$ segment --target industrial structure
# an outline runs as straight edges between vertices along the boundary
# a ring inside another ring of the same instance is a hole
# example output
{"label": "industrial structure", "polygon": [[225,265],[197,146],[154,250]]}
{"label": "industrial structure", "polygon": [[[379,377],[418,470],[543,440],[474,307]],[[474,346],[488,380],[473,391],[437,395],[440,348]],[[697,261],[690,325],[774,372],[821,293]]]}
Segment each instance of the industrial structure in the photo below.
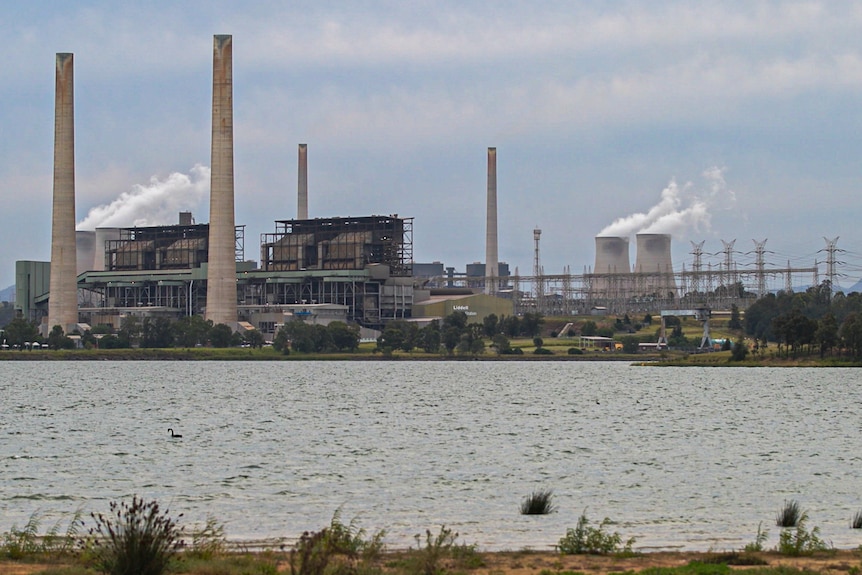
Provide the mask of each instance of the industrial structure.
{"label": "industrial structure", "polygon": [[[595,237],[595,268],[574,276],[566,267],[560,275],[545,274],[540,259],[541,228],[533,231],[535,254],[532,276],[510,275],[508,264],[499,261],[497,218],[497,149],[487,148],[487,194],[485,262],[468,263],[465,274],[441,263],[413,264],[413,219],[390,215],[308,218],[307,144],[298,144],[297,219],[275,220],[275,232],[260,234],[258,262],[245,259],[245,228],[235,224],[234,199],[232,36],[216,35],[213,39],[213,76],[210,223],[196,224],[190,213],[180,213],[178,225],[108,228],[75,233],[74,144],[72,54],[57,54],[54,162],[54,193],[51,262],[16,262],[16,307],[26,319],[42,323],[43,334],[56,324],[67,332],[101,324],[118,328],[127,316],[178,318],[197,314],[240,330],[256,328],[271,338],[282,324],[295,318],[323,323],[337,319],[380,330],[389,320],[435,317],[462,310],[475,322],[490,313],[502,315],[536,312],[546,315],[643,312],[744,307],[767,293],[769,280],[783,279],[783,289],[792,289],[802,275],[818,283],[817,264],[810,268],[773,268],[764,263],[765,241],[755,242],[758,259],[754,269],[738,269],[733,260],[733,242],[725,242],[724,262],[715,268],[702,265],[703,243],[693,244],[694,268],[673,270],[670,234],[637,233],[635,263],[631,267],[628,237]],[[834,277],[835,240],[827,240],[829,256],[828,280]]]}

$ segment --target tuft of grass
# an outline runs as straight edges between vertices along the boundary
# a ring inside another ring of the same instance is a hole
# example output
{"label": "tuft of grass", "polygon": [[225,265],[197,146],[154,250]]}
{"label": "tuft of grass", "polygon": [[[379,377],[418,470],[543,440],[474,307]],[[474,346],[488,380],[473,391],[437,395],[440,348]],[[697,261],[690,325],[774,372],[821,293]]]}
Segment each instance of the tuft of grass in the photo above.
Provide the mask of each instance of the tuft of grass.
{"label": "tuft of grass", "polygon": [[195,529],[191,532],[192,541],[190,546],[184,554],[184,557],[193,557],[207,560],[212,559],[225,553],[227,543],[224,530],[224,525],[217,522],[214,517],[208,516],[203,526]]}
{"label": "tuft of grass", "polygon": [[819,535],[820,533],[819,527],[815,527],[808,531],[805,526],[808,519],[807,512],[802,512],[794,529],[784,529],[780,534],[777,551],[783,555],[795,556],[810,555],[816,552],[830,550],[831,546],[822,540]]}
{"label": "tuft of grass", "polygon": [[61,534],[62,519],[57,521],[52,528],[42,535],[38,534],[41,521],[41,516],[38,510],[31,515],[24,527],[20,529],[13,525],[10,531],[2,534],[0,541],[0,557],[17,560],[38,554],[47,554],[66,555],[73,551],[80,523],[82,512],[79,508],[70,521],[65,532]]}
{"label": "tuft of grass", "polygon": [[785,501],[783,507],[776,516],[776,526],[784,528],[796,527],[799,521],[804,514],[796,500]]}
{"label": "tuft of grass", "polygon": [[855,513],[851,520],[851,528],[856,529],[862,529],[862,510]]}
{"label": "tuft of grass", "polygon": [[756,537],[754,542],[745,545],[744,550],[746,553],[761,552],[764,550],[764,544],[768,537],[768,531],[762,529],[762,523],[759,523]]}
{"label": "tuft of grass", "polygon": [[605,531],[606,526],[612,522],[607,518],[601,521],[597,527],[590,526],[585,510],[579,518],[576,528],[567,530],[566,535],[560,539],[557,547],[562,554],[595,554],[604,555],[616,553],[631,554],[635,537],[629,538],[623,546],[621,535],[617,532],[612,533]]}
{"label": "tuft of grass", "polygon": [[520,513],[523,515],[543,515],[555,512],[557,509],[553,502],[553,489],[541,489],[533,492],[521,502]]}
{"label": "tuft of grass", "polygon": [[110,502],[110,512],[106,515],[99,513],[91,513],[95,526],[89,529],[88,534],[82,544],[85,556],[95,569],[107,575],[163,575],[183,545],[181,530],[166,508],[163,512],[156,500],[148,501],[134,495],[131,502]]}

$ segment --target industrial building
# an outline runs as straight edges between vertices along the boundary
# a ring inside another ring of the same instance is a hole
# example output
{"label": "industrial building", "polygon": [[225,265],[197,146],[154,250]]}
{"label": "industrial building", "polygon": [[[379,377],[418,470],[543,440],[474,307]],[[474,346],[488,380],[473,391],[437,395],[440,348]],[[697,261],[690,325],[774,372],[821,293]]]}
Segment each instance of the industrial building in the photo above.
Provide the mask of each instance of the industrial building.
{"label": "industrial building", "polygon": [[413,219],[390,215],[308,218],[307,144],[298,145],[297,219],[276,220],[274,232],[260,235],[259,260],[246,260],[245,228],[234,221],[232,36],[216,35],[213,39],[213,76],[210,223],[197,225],[186,212],[175,225],[75,231],[73,54],[56,54],[54,177],[51,264],[23,261],[16,264],[16,307],[26,319],[41,323],[44,334],[58,324],[68,333],[101,323],[118,329],[126,316],[181,318],[193,314],[240,329],[257,328],[270,338],[284,322],[299,318],[322,323],[339,319],[377,330],[390,320],[440,316],[469,309],[475,322],[488,314],[506,315],[536,312],[548,315],[582,314],[600,306],[614,313],[626,311],[653,311],[704,304],[713,307],[747,303],[746,296],[730,289],[739,280],[757,284],[757,296],[765,295],[767,277],[783,276],[788,287],[794,274],[811,274],[817,284],[817,268],[769,269],[762,263],[762,242],[755,270],[736,270],[729,256],[723,269],[703,269],[697,252],[693,270],[674,271],[669,234],[636,234],[636,264],[630,268],[629,237],[597,237],[595,269],[581,274],[545,274],[539,260],[540,229],[534,230],[535,258],[532,275],[520,276],[497,258],[497,148],[487,149],[486,261],[469,264],[462,275],[439,262],[413,265]]}

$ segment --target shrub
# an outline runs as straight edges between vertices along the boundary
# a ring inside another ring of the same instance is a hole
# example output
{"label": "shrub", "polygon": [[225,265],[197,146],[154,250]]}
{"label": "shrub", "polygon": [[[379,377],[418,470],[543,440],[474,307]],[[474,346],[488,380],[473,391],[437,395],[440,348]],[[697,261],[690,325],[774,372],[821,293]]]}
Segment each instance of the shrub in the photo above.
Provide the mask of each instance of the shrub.
{"label": "shrub", "polygon": [[596,527],[590,526],[585,512],[580,516],[576,528],[567,530],[566,536],[560,539],[557,548],[564,554],[592,554],[631,553],[635,538],[630,538],[623,547],[621,535],[617,532],[610,533],[605,531],[605,527],[611,522],[607,517]]}
{"label": "shrub", "polygon": [[421,542],[421,535],[417,534],[415,538],[417,542],[417,571],[424,575],[438,575],[443,571],[442,562],[444,558],[451,554],[452,549],[459,534],[441,525],[441,530],[436,536],[432,535],[431,531],[426,529],[425,545],[424,549],[420,546]]}
{"label": "shrub", "polygon": [[84,547],[97,571],[110,575],[162,575],[183,544],[181,530],[170,516],[168,510],[162,511],[156,501],[147,501],[134,495],[131,504],[124,502],[110,502],[110,514],[90,513],[96,525],[89,530]]}
{"label": "shrub", "polygon": [[583,354],[583,351],[579,348],[572,347],[567,350],[568,355],[579,355]]}
{"label": "shrub", "polygon": [[365,540],[365,531],[356,527],[355,520],[347,526],[340,521],[340,510],[336,510],[329,526],[317,532],[304,532],[291,551],[289,560],[291,575],[322,575],[326,573],[338,572],[356,573],[363,561],[374,559],[382,552],[384,531],[377,532],[369,539]]}
{"label": "shrub", "polygon": [[820,532],[818,527],[814,527],[811,531],[806,530],[805,525],[808,518],[807,512],[802,512],[798,519],[795,529],[793,528],[783,529],[779,537],[779,544],[777,549],[780,554],[793,556],[808,555],[818,551],[825,551],[830,549],[830,546],[818,537]]}
{"label": "shrub", "polygon": [[779,527],[796,527],[803,514],[798,502],[794,500],[789,501],[785,500],[784,505],[776,517],[776,525]]}
{"label": "shrub", "polygon": [[520,513],[524,515],[540,515],[549,514],[557,510],[553,503],[553,490],[549,489],[541,489],[530,494],[521,504],[520,509]]}

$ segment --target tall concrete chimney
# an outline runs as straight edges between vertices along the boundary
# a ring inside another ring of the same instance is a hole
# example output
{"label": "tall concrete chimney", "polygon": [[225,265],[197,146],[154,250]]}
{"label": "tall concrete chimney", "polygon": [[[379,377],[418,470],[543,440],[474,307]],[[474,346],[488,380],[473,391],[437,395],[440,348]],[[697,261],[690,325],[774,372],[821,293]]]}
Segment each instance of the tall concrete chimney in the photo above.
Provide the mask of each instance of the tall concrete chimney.
{"label": "tall concrete chimney", "polygon": [[497,209],[497,184],[496,161],[496,148],[489,146],[487,156],[487,197],[486,230],[485,285],[485,294],[496,294],[499,275],[498,254]]}
{"label": "tall concrete chimney", "polygon": [[237,301],[235,243],[233,138],[232,83],[232,35],[214,35],[213,82],[210,211],[207,286],[206,318],[216,324],[225,324],[234,328],[237,321]]}
{"label": "tall concrete chimney", "polygon": [[308,193],[307,170],[307,144],[299,144],[298,151],[298,196],[297,219],[308,219]]}
{"label": "tall concrete chimney", "polygon": [[51,260],[50,268],[48,330],[59,324],[66,334],[73,330],[78,322],[77,299],[75,212],[74,126],[74,104],[73,53],[57,53],[56,58],[55,118]]}

